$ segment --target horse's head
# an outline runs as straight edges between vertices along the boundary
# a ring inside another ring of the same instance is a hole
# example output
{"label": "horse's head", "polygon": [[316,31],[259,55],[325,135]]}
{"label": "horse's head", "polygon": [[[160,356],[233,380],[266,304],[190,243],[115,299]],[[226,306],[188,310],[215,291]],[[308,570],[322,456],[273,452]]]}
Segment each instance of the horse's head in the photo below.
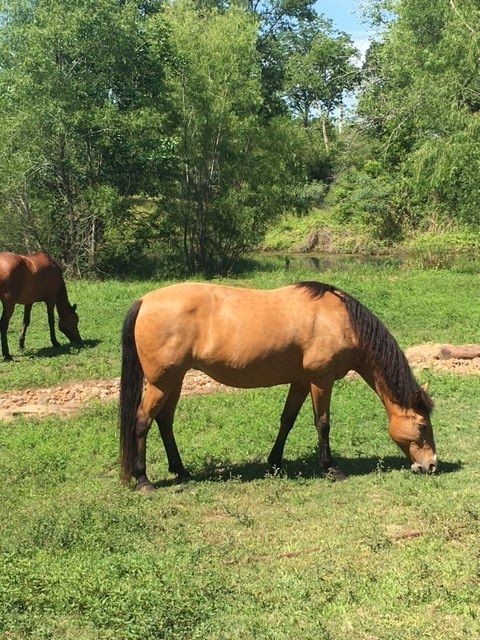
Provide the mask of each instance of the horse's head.
{"label": "horse's head", "polygon": [[76,304],[69,306],[67,312],[62,314],[59,318],[59,329],[72,343],[81,344],[82,340],[78,328],[79,317],[76,311]]}
{"label": "horse's head", "polygon": [[389,425],[389,434],[404,452],[411,462],[411,468],[413,472],[434,473],[437,467],[437,459],[434,439],[430,416],[433,404],[426,392],[426,386],[420,388],[414,395],[411,408],[396,412],[390,416]]}

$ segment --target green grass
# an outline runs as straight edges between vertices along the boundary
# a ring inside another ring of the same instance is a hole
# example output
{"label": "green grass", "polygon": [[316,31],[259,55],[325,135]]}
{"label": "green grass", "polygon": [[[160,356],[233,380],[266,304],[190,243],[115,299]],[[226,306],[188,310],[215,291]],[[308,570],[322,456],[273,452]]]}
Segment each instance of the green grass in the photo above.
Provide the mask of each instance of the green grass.
{"label": "green grass", "polygon": [[[265,461],[275,436],[286,390],[279,388],[182,398],[178,406],[176,436],[185,464],[193,474],[193,481],[177,486],[168,472],[161,440],[153,430],[149,437],[148,465],[151,478],[160,487],[154,495],[142,496],[118,484],[116,405],[92,403],[70,419],[55,417],[41,420],[22,418],[0,424],[0,469],[3,485],[0,513],[0,638],[8,640],[32,639],[127,640],[288,640],[297,638],[327,640],[342,637],[357,640],[459,639],[480,636],[480,499],[480,452],[478,378],[424,373],[436,402],[434,425],[441,471],[433,477],[411,475],[406,460],[387,436],[385,414],[381,403],[362,381],[337,383],[332,404],[332,449],[348,478],[334,485],[321,476],[316,460],[315,435],[308,403],[303,408],[285,449],[285,476],[272,477]],[[404,270],[392,265],[380,270],[368,267],[317,274],[307,270],[255,272],[236,279],[237,285],[276,286],[292,280],[314,278],[334,282],[360,298],[384,320],[403,346],[425,341],[478,342],[478,274],[443,270]],[[69,284],[70,299],[79,301],[82,332],[89,344],[85,350],[58,353],[45,347],[49,332],[33,319],[25,355],[17,357],[12,335],[11,349],[18,361],[0,364],[2,389],[118,375],[119,330],[130,301],[157,283],[73,282]]]}
{"label": "green grass", "polygon": [[480,241],[477,227],[457,227],[451,222],[442,224],[434,220],[430,221],[426,230],[418,230],[408,231],[402,239],[381,239],[372,232],[372,227],[355,220],[345,221],[339,216],[334,207],[325,207],[314,209],[306,215],[298,215],[294,213],[287,213],[275,222],[267,232],[260,248],[268,251],[282,251],[297,252],[312,251],[336,254],[386,255],[392,251],[396,253],[402,252],[413,254],[417,260],[424,257],[433,262],[451,260],[452,255],[466,253],[479,255]]}
{"label": "green grass", "polygon": [[[286,271],[281,261],[263,257],[253,264],[254,270],[230,280],[223,280],[237,285],[270,288],[301,280],[314,279],[337,285],[355,296],[382,319],[403,348],[422,342],[477,342],[480,322],[480,305],[475,303],[478,299],[478,282],[479,264],[465,265],[458,269],[422,269],[394,261],[388,261],[382,266],[371,264],[364,265],[346,257],[341,264],[336,263],[318,272],[299,262]],[[86,347],[79,349],[69,344],[64,336],[57,331],[62,347],[56,350],[50,347],[45,306],[39,303],[33,306],[32,321],[27,334],[25,353],[18,350],[18,338],[22,316],[22,307],[17,307],[11,322],[9,333],[10,350],[15,359],[15,363],[0,362],[0,391],[37,386],[48,386],[67,381],[109,378],[119,376],[119,336],[124,317],[133,300],[164,282],[74,281],[67,284],[71,302],[77,302],[80,319],[79,328]]]}

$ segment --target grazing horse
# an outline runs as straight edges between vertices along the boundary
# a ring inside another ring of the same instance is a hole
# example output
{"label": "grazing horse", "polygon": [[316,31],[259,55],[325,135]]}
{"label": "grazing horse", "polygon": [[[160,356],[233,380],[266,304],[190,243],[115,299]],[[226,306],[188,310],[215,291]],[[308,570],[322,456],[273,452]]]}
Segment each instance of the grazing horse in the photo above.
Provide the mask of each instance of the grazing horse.
{"label": "grazing horse", "polygon": [[333,384],[350,370],[358,372],[383,401],[388,418],[390,435],[410,460],[412,471],[430,473],[436,470],[437,460],[430,416],[433,404],[424,387],[420,387],[414,378],[407,361],[394,338],[378,318],[350,295],[332,286],[314,282],[301,282],[274,290],[255,290],[204,283],[183,283],[151,291],[133,304],[125,319],[122,332],[122,367],[120,389],[120,443],[121,477],[125,484],[134,476],[137,490],[148,491],[153,489],[146,472],[146,438],[153,419],[157,422],[167,455],[170,470],[181,479],[188,476],[179,454],[173,433],[174,414],[185,374],[191,368],[199,369],[217,381],[234,387],[251,388],[289,384],[288,396],[281,416],[279,432],[268,459],[271,467],[280,468],[286,439],[305,399],[310,393],[319,443],[319,453],[321,466],[336,478],[344,475],[334,464],[329,447],[330,401]]}
{"label": "grazing horse", "polygon": [[59,346],[55,333],[54,312],[55,305],[59,316],[59,329],[72,343],[81,343],[81,339],[78,329],[78,316],[76,312],[76,305],[70,305],[67,294],[65,283],[59,265],[46,254],[40,252],[29,255],[21,255],[13,253],[0,253],[0,297],[3,307],[3,311],[0,322],[2,353],[5,360],[12,360],[8,347],[7,334],[9,323],[16,304],[24,305],[24,312],[23,325],[19,340],[20,349],[24,349],[26,330],[30,323],[31,311],[33,303],[41,301],[46,302],[51,342],[53,346]]}

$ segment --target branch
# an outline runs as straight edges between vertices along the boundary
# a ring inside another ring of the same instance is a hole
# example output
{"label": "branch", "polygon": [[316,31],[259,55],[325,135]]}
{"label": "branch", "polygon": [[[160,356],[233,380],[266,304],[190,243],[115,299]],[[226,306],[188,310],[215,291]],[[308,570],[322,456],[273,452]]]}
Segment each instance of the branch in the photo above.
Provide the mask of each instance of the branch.
{"label": "branch", "polygon": [[469,25],[460,13],[455,5],[453,0],[450,0],[450,5],[461,21],[464,25],[472,34],[476,33],[474,29]]}

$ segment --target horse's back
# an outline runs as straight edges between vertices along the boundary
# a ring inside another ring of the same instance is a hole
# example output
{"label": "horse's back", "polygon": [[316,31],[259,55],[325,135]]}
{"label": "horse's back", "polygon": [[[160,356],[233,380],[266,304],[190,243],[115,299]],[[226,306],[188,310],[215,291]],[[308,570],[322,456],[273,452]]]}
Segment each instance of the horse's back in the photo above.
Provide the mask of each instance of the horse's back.
{"label": "horse's back", "polygon": [[2,300],[10,300],[15,303],[22,304],[29,304],[39,301],[45,301],[56,298],[62,277],[57,264],[46,254],[42,252],[26,255],[6,252],[0,254],[0,293]]}
{"label": "horse's back", "polygon": [[0,293],[2,301],[6,300],[15,295],[16,292],[22,289],[24,280],[26,275],[26,267],[23,261],[23,256],[14,253],[4,252],[0,254]]}
{"label": "horse's back", "polygon": [[350,339],[347,316],[341,301],[330,293],[322,300],[313,298],[297,287],[289,286],[271,290],[258,290],[204,283],[182,283],[153,291],[143,297],[135,331],[137,348],[147,378],[154,379],[166,374],[167,370],[174,372],[195,367],[204,371],[213,378],[234,386],[266,386],[307,379],[320,370],[325,372],[345,349],[345,343]]}

